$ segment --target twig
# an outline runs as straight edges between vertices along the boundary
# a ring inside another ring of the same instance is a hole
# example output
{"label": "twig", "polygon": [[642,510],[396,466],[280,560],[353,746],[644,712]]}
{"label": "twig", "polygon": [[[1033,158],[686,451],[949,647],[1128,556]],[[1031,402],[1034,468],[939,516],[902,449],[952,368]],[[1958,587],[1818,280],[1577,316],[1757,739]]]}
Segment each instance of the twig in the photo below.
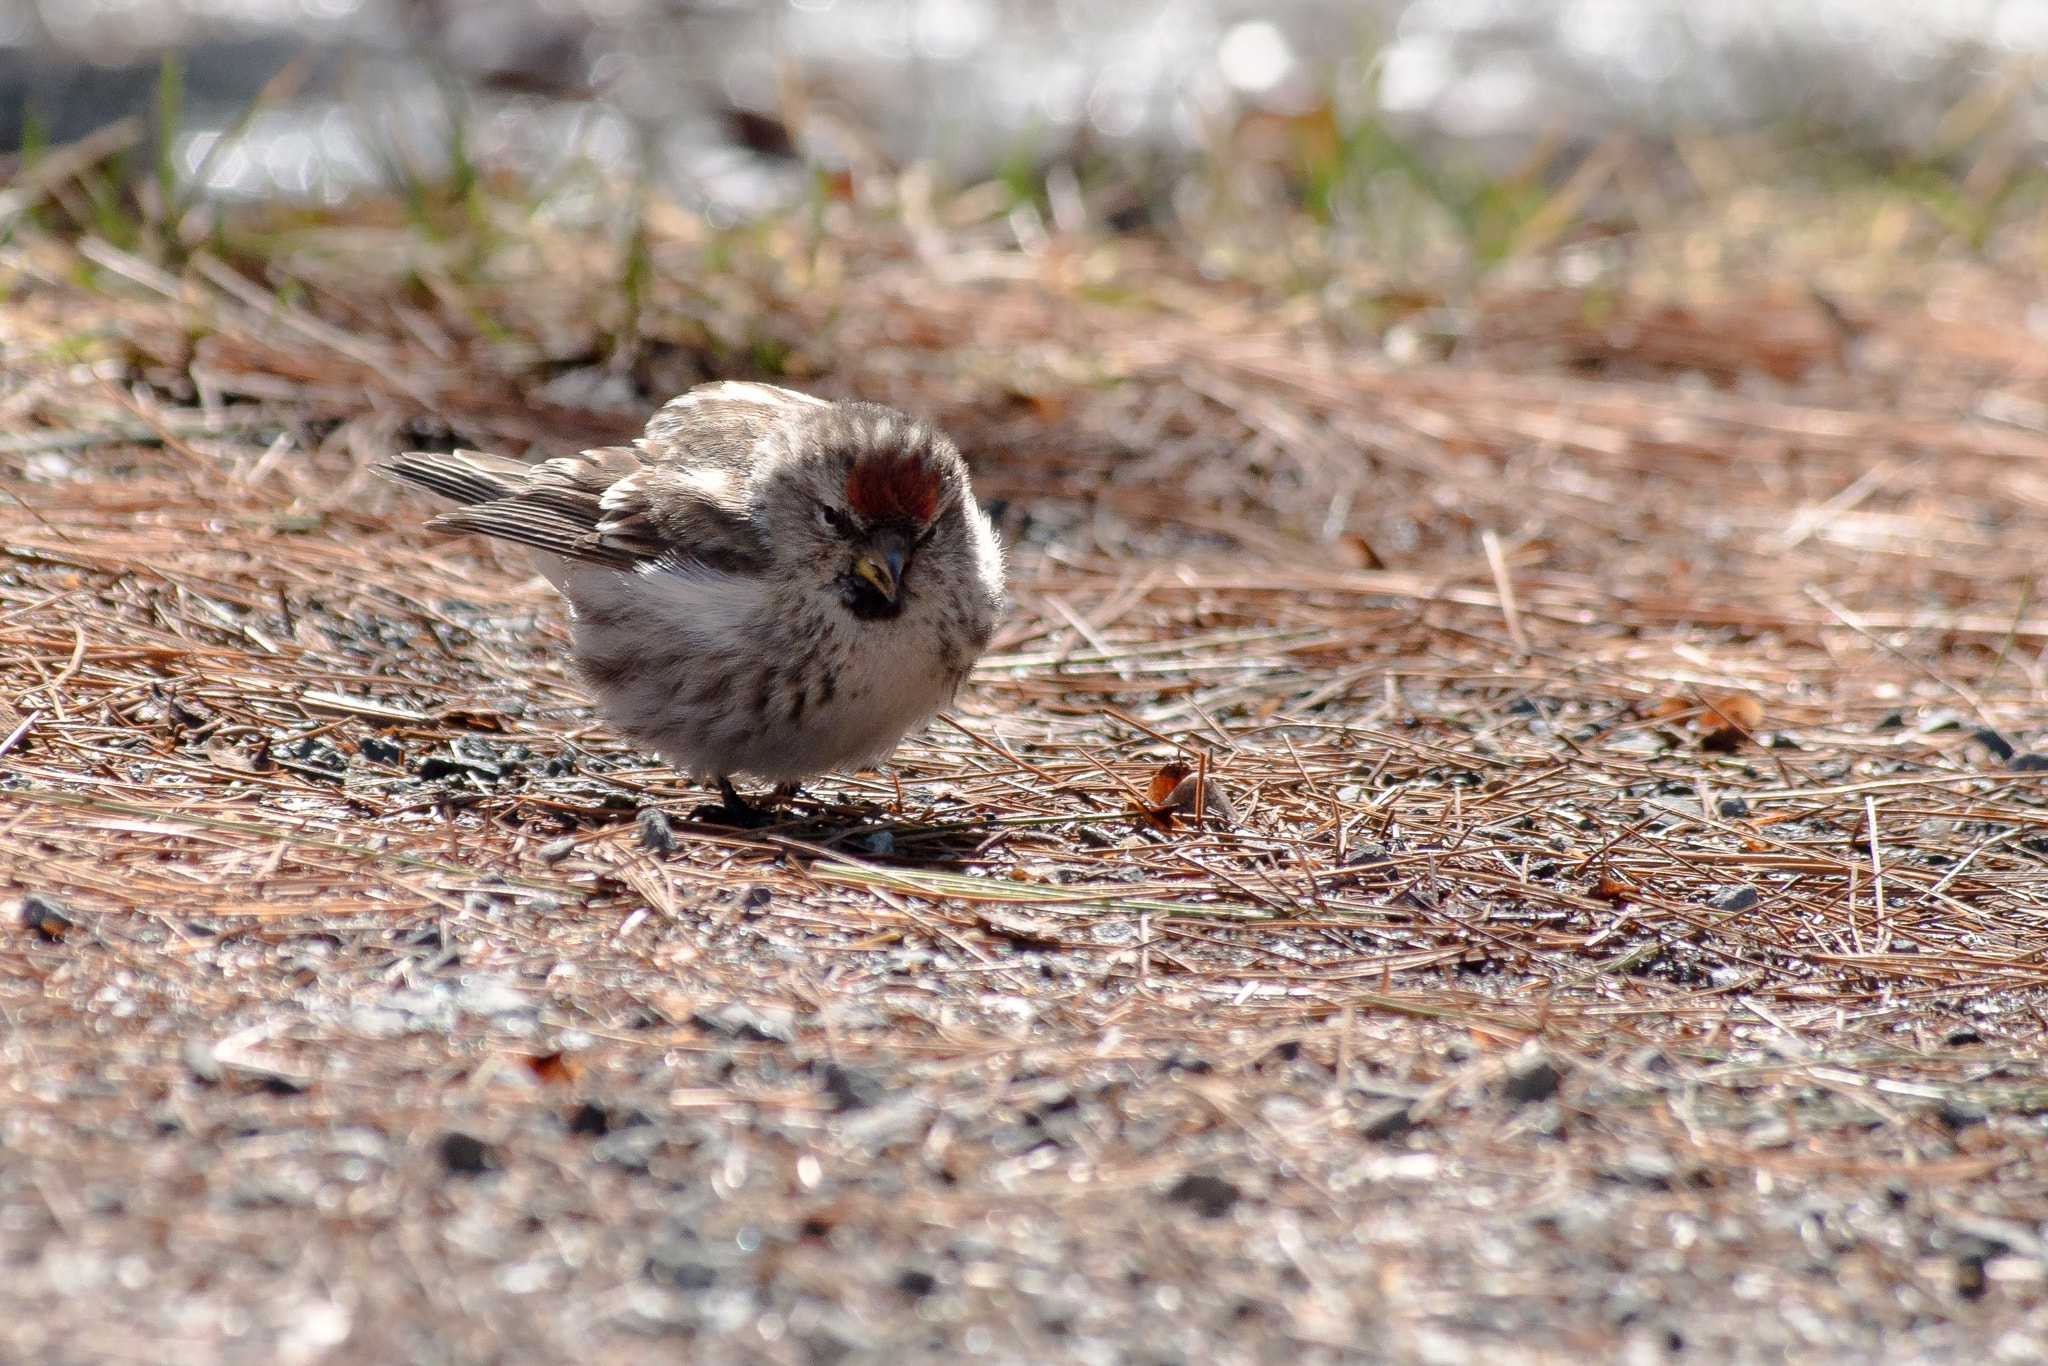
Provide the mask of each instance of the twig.
{"label": "twig", "polygon": [[1482,542],[1499,597],[1500,607],[1516,657],[1526,657],[1529,653],[1528,641],[1522,626],[1509,572],[1498,536],[1490,529],[1482,530]]}

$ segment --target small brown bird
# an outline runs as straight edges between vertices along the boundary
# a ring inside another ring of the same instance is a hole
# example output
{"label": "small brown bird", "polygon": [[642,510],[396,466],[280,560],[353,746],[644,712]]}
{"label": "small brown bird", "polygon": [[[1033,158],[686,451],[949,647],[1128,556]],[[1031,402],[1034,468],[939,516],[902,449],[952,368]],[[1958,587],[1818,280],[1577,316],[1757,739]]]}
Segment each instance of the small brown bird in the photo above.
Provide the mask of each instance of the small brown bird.
{"label": "small brown bird", "polygon": [[745,774],[790,789],[805,776],[874,762],[949,703],[988,642],[1003,603],[1003,562],[992,527],[971,493],[967,466],[949,439],[928,424],[880,404],[832,402],[762,383],[720,382],[700,386],[668,402],[632,446],[602,448],[534,464],[480,452],[405,453],[384,470],[464,504],[428,523],[438,530],[479,533],[522,544],[572,606],[575,663],[608,719],[629,738],[682,769],[715,781],[734,815],[748,813],[730,779]]}

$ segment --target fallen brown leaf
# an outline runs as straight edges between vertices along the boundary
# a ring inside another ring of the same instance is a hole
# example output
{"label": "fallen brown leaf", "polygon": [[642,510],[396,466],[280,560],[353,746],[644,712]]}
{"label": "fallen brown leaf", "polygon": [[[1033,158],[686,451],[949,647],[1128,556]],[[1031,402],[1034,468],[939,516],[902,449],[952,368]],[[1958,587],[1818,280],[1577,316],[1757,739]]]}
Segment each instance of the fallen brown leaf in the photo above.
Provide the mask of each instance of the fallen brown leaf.
{"label": "fallen brown leaf", "polygon": [[1174,761],[1163,765],[1148,782],[1146,808],[1136,813],[1156,829],[1167,831],[1174,829],[1176,814],[1187,815],[1195,812],[1198,787],[1203,814],[1216,818],[1227,826],[1234,825],[1236,818],[1234,806],[1213,773],[1205,778],[1185,763]]}
{"label": "fallen brown leaf", "polygon": [[1763,722],[1764,710],[1759,698],[1745,692],[1728,692],[1708,696],[1704,714],[1699,723],[1704,731],[1699,745],[1704,751],[1728,753],[1735,751],[1745,739],[1752,738]]}

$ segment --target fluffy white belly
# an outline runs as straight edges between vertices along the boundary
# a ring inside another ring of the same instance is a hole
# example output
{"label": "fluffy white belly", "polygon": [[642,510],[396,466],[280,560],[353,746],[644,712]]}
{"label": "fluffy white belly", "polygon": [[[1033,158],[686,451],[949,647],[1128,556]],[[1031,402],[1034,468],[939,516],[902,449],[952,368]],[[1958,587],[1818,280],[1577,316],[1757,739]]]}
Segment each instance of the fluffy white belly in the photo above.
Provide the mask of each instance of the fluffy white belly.
{"label": "fluffy white belly", "polygon": [[893,622],[858,622],[832,602],[795,608],[777,601],[771,585],[755,578],[696,568],[628,572],[576,567],[561,584],[575,611],[573,634],[578,664],[607,718],[627,736],[683,770],[705,777],[744,775],[779,783],[876,761],[951,700],[962,677],[944,667],[915,603]]}

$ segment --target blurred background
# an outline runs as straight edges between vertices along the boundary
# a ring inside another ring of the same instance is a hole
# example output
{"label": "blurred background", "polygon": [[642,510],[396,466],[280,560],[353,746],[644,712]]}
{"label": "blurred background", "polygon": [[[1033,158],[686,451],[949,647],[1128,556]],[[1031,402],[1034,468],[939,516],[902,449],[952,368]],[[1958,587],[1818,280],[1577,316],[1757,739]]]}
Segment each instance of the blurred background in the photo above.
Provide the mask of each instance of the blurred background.
{"label": "blurred background", "polygon": [[[629,170],[715,221],[736,222],[803,201],[818,179],[918,168],[942,193],[1000,180],[1043,219],[1096,215],[1119,227],[1202,220],[1227,199],[1370,212],[1381,172],[1418,186],[1463,223],[1480,254],[1505,251],[1514,226],[1483,223],[1486,192],[1565,176],[1580,155],[1617,130],[1686,153],[1689,135],[1772,129],[1776,150],[1813,149],[1888,174],[1915,174],[1969,152],[1979,200],[2035,173],[2047,133],[2035,77],[2048,37],[2048,0],[1825,0],[1799,5],[1753,0],[1277,0],[1264,3],[1038,0],[8,0],[0,5],[0,145],[15,151],[74,140],[128,113],[167,121],[167,170],[201,197],[337,203],[356,191],[447,171],[452,146],[491,170],[541,181],[571,160]],[[166,57],[176,81],[175,110],[164,115]],[[1732,173],[1693,156],[1695,176]]]}

